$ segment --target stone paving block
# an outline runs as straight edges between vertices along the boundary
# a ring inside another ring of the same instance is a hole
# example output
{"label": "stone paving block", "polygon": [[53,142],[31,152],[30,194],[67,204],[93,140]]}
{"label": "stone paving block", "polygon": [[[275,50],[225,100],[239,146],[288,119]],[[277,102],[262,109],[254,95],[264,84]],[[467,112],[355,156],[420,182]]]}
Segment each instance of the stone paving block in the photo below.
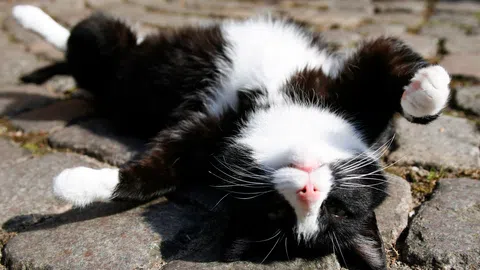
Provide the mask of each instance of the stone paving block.
{"label": "stone paving block", "polygon": [[374,11],[374,5],[372,4],[372,0],[358,0],[354,1],[348,0],[337,0],[333,1],[329,1],[329,10],[337,11],[350,11],[359,12],[364,14],[373,15]]}
{"label": "stone paving block", "polygon": [[9,14],[3,22],[3,27],[7,36],[11,42],[20,43],[18,44],[24,45],[35,42],[41,41],[42,39],[40,36],[28,30],[23,28],[20,24],[18,24],[11,14],[11,8],[9,8]]}
{"label": "stone paving block", "polygon": [[50,3],[49,4],[44,6],[43,10],[51,16],[56,17],[60,15],[64,15],[66,13],[74,13],[72,12],[78,13],[86,10],[86,4],[84,0],[58,0]]}
{"label": "stone paving block", "polygon": [[398,165],[418,165],[427,166],[432,165],[441,168],[470,169],[476,169],[480,167],[480,135],[474,123],[466,119],[443,115],[433,122],[427,125],[413,124],[400,117],[396,122],[396,138],[399,147],[391,153],[388,159],[392,162],[398,161]]}
{"label": "stone paving block", "polygon": [[429,22],[421,27],[418,33],[420,35],[430,36],[438,38],[443,38],[449,40],[454,40],[458,38],[466,37],[466,30],[456,25],[449,23],[435,23]]}
{"label": "stone paving block", "polygon": [[418,213],[413,219],[407,238],[404,252],[408,262],[425,267],[427,269],[477,269],[480,264],[480,195],[480,181],[471,179],[442,179],[438,181],[438,186],[433,194],[431,200],[422,205]]}
{"label": "stone paving block", "polygon": [[480,86],[476,85],[478,86],[466,87],[458,89],[457,89],[455,97],[455,101],[456,105],[463,109],[468,110],[478,115],[480,115]]}
{"label": "stone paving block", "polygon": [[0,137],[0,168],[7,169],[6,167],[10,166],[10,165],[15,163],[18,160],[23,157],[29,156],[31,154],[27,150],[14,143],[7,139],[3,138]]}
{"label": "stone paving block", "polygon": [[398,37],[402,40],[408,45],[412,47],[415,51],[421,55],[426,58],[433,58],[437,55],[438,45],[438,40],[437,38],[421,36],[409,34],[407,33],[408,34],[399,35]]}
{"label": "stone paving block", "polygon": [[[85,157],[76,154],[58,153],[52,153],[39,157],[34,157],[12,164],[6,169],[0,169],[0,208],[3,212],[0,216],[0,224],[14,230],[26,224],[30,224],[36,221],[39,215],[58,213],[67,210],[65,204],[56,200],[51,191],[52,178],[64,169],[79,166],[88,166],[96,168],[102,164]],[[8,225],[3,224],[9,220]]]}
{"label": "stone paving block", "polygon": [[468,76],[473,77],[480,78],[480,53],[471,53],[473,54],[465,53],[459,53],[457,54],[453,54],[445,56],[440,63],[451,75],[455,75]]}
{"label": "stone paving block", "polygon": [[45,106],[58,100],[59,95],[43,87],[29,84],[25,85],[0,85],[0,116],[6,115],[11,116],[28,110]]}
{"label": "stone paving block", "polygon": [[379,229],[386,248],[390,248],[395,245],[398,238],[402,232],[408,225],[409,214],[413,207],[413,200],[410,185],[406,180],[393,175],[387,174],[389,183],[388,196],[386,200],[375,210]]}
{"label": "stone paving block", "polygon": [[273,270],[302,269],[311,269],[334,270],[346,269],[341,267],[334,255],[330,255],[318,260],[312,261],[297,260],[285,263],[273,263],[269,265],[262,265],[245,262],[223,263],[214,262],[208,263],[200,263],[184,261],[174,261],[169,263],[162,268],[162,270],[187,270],[191,269],[206,270]]}
{"label": "stone paving block", "polygon": [[375,1],[374,3],[375,11],[382,13],[411,13],[420,14],[424,11],[425,7],[425,3],[424,1],[398,0],[393,1]]}
{"label": "stone paving block", "polygon": [[371,18],[373,23],[383,24],[387,23],[392,24],[400,24],[404,25],[408,27],[415,27],[422,23],[422,17],[417,14],[401,13],[379,13],[381,14],[377,14]]}
{"label": "stone paving block", "polygon": [[31,53],[37,56],[50,61],[59,61],[64,60],[64,53],[60,51],[52,45],[43,40],[37,40],[39,41],[34,41],[28,44],[27,45],[27,52]]}
{"label": "stone paving block", "polygon": [[445,43],[445,47],[446,51],[450,54],[455,54],[459,53],[461,54],[470,53],[480,55],[480,36],[459,36],[457,37],[447,38],[446,42]]}
{"label": "stone paving block", "polygon": [[[67,267],[73,269],[159,269],[172,252],[177,256],[187,256],[192,253],[196,256],[211,256],[216,253],[212,249],[217,248],[214,241],[222,234],[217,230],[222,227],[221,222],[217,222],[211,215],[193,206],[181,206],[162,199],[154,202],[136,207],[129,203],[96,204],[82,209],[75,209],[59,215],[38,226],[33,227],[10,240],[5,248],[5,257],[6,265],[14,269],[19,269],[28,265],[33,268],[44,267],[55,269]],[[170,250],[166,251],[164,246],[169,246]],[[171,249],[176,245],[175,251]]]}
{"label": "stone paving block", "polygon": [[364,36],[371,38],[373,38],[381,36],[399,36],[403,34],[407,31],[407,27],[405,25],[399,24],[365,24],[353,30],[356,32]]}
{"label": "stone paving block", "polygon": [[48,132],[65,127],[71,121],[88,115],[93,113],[92,105],[87,101],[79,99],[70,99],[53,103],[53,104],[17,115],[11,118],[11,123],[26,132]]}
{"label": "stone paving block", "polygon": [[105,6],[110,5],[116,5],[120,4],[124,2],[123,0],[86,0],[85,2],[87,7],[88,7],[92,9],[98,9]]}
{"label": "stone paving block", "polygon": [[2,48],[2,50],[8,52],[0,54],[0,63],[3,63],[0,66],[0,85],[15,84],[19,82],[20,76],[32,71],[47,64],[47,62],[42,60],[37,59],[34,55],[27,53],[21,46],[17,45],[13,45]]}
{"label": "stone paving block", "polygon": [[67,148],[90,155],[97,157],[113,165],[119,165],[124,163],[137,154],[145,147],[145,142],[133,138],[123,137],[116,134],[112,126],[108,121],[101,119],[92,119],[66,128],[52,134],[49,138],[49,140],[53,147]]}
{"label": "stone paving block", "polygon": [[322,31],[322,34],[327,42],[342,47],[351,47],[361,40],[361,36],[358,34],[354,32],[338,29],[333,29],[335,30],[330,30]]}

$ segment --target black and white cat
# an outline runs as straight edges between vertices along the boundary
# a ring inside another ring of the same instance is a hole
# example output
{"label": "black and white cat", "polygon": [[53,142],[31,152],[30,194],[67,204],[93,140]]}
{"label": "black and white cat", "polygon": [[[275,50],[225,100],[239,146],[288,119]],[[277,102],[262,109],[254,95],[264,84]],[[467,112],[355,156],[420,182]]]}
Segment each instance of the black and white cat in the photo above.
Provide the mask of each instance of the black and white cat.
{"label": "black and white cat", "polygon": [[[79,86],[93,94],[99,111],[113,121],[121,131],[151,139],[151,148],[140,156],[117,169],[95,169],[80,167],[64,170],[54,179],[53,190],[56,196],[77,206],[84,206],[93,202],[119,199],[148,200],[193,185],[203,185],[220,190],[224,194],[219,203],[230,205],[232,218],[230,238],[226,239],[224,259],[262,261],[300,257],[308,258],[335,251],[342,262],[352,268],[365,269],[386,269],[386,261],[373,210],[384,200],[388,183],[377,160],[384,148],[376,146],[395,114],[399,113],[413,123],[426,124],[436,119],[448,102],[450,77],[443,67],[430,64],[399,39],[384,37],[364,42],[355,50],[345,55],[330,52],[319,34],[310,32],[291,20],[264,16],[238,21],[226,20],[222,23],[188,27],[138,38],[127,24],[99,12],[93,14],[67,30],[35,6],[20,5],[13,8],[13,15],[21,25],[37,33],[65,52],[66,60],[38,70],[22,78],[24,82],[42,83],[57,74],[71,74]],[[271,237],[272,241],[257,241]]]}

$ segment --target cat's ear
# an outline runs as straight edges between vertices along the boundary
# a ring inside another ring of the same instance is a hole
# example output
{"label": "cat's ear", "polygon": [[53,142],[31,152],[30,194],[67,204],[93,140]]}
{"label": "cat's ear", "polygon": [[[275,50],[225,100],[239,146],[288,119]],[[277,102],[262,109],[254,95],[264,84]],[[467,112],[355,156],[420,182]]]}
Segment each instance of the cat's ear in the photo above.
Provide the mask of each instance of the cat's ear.
{"label": "cat's ear", "polygon": [[387,269],[386,264],[386,257],[383,243],[377,224],[375,213],[372,212],[357,236],[353,238],[350,244],[349,261],[348,267],[354,267],[351,269],[367,269],[382,270]]}

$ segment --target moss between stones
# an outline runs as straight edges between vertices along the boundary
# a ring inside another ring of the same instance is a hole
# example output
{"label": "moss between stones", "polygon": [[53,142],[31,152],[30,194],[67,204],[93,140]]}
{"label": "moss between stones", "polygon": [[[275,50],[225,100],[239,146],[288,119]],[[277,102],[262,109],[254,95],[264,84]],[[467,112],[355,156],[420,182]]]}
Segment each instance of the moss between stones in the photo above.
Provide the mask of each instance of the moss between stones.
{"label": "moss between stones", "polygon": [[446,178],[463,178],[463,177],[480,180],[480,169],[468,169],[458,170],[443,168],[415,166],[392,166],[386,169],[386,172],[394,174],[405,179],[411,183],[412,195],[414,199],[415,207],[426,201],[433,192],[439,179]]}
{"label": "moss between stones", "polygon": [[12,140],[17,143],[22,147],[28,150],[34,155],[42,155],[53,151],[53,149],[49,146],[48,141],[48,133],[44,132],[35,132],[25,133],[20,130],[16,129],[7,119],[0,118],[0,137],[6,138]]}

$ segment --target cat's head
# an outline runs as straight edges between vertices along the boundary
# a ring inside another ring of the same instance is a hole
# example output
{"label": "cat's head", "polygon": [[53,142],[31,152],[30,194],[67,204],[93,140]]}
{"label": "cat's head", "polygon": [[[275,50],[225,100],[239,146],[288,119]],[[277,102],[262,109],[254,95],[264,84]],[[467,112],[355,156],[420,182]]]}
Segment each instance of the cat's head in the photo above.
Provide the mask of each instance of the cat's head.
{"label": "cat's head", "polygon": [[[338,256],[349,257],[362,263],[373,269],[383,269],[385,265],[383,248],[376,224],[374,209],[385,199],[387,182],[377,161],[382,149],[373,149],[365,143],[361,135],[349,121],[328,109],[317,106],[286,103],[279,105],[262,107],[252,111],[242,123],[239,131],[215,159],[214,166],[211,173],[219,179],[216,187],[228,192],[231,199],[236,200],[238,205],[250,206],[249,211],[261,211],[268,217],[265,222],[281,231],[284,238],[288,238],[293,248],[308,254],[308,250],[325,249],[335,250]],[[295,252],[291,249],[290,256]]]}

